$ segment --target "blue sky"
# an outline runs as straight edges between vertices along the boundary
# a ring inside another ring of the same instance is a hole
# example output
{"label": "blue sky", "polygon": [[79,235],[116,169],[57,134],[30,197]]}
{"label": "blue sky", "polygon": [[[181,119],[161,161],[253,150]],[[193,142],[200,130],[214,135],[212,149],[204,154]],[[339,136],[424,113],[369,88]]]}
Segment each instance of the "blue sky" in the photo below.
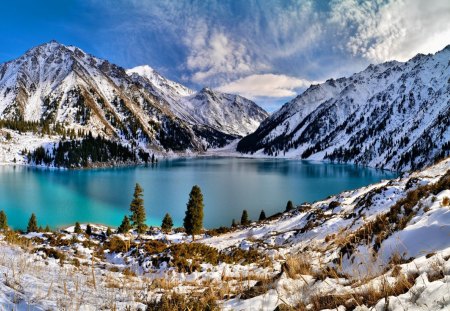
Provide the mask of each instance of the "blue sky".
{"label": "blue sky", "polygon": [[196,89],[206,86],[223,91],[241,94],[254,100],[269,111],[274,110],[313,83],[350,74],[363,69],[369,64],[393,59],[406,60],[418,53],[436,52],[450,43],[450,0],[379,0],[369,1],[347,0],[317,1],[309,0],[285,1],[267,0],[253,1],[225,0],[173,1],[116,0],[112,1],[98,0],[77,1],[73,0],[16,0],[1,2],[0,37],[0,63],[17,57],[31,47],[54,39],[68,45],[75,45],[90,53],[113,62],[126,68],[147,64],[167,77]]}

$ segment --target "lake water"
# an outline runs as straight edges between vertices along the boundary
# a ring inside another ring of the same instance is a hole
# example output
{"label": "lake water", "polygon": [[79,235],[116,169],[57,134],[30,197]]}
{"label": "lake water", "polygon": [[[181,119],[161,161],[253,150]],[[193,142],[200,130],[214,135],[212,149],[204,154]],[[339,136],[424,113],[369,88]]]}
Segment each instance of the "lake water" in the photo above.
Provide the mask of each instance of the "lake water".
{"label": "lake water", "polygon": [[38,169],[23,167],[0,166],[0,208],[6,212],[10,226],[24,229],[32,212],[36,213],[40,226],[49,225],[54,228],[72,224],[76,221],[106,224],[117,227],[128,210],[135,184],[140,183],[143,188],[148,225],[159,225],[166,212],[170,213],[176,226],[181,226],[192,185],[198,184],[201,188],[204,196],[205,210],[204,226],[208,228],[224,225],[229,226],[233,218],[239,221],[243,209],[247,209],[251,219],[257,219],[262,208],[267,216],[284,210],[287,201],[291,200],[295,203],[312,202],[343,191],[356,188],[385,179],[396,177],[395,173],[349,165],[329,164],[292,160],[225,158],[191,158],[187,159],[163,160],[153,167],[142,167],[70,171]]}

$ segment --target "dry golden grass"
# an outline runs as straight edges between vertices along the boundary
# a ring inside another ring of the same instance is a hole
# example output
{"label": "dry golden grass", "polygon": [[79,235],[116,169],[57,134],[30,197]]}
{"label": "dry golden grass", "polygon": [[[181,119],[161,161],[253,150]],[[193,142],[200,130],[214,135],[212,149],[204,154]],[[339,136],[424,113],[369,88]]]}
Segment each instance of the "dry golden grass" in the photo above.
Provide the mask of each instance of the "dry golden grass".
{"label": "dry golden grass", "polygon": [[289,278],[295,279],[299,277],[301,275],[312,275],[312,268],[310,262],[311,262],[310,258],[305,255],[301,254],[297,254],[299,255],[292,255],[288,257],[287,258],[283,268],[284,271]]}

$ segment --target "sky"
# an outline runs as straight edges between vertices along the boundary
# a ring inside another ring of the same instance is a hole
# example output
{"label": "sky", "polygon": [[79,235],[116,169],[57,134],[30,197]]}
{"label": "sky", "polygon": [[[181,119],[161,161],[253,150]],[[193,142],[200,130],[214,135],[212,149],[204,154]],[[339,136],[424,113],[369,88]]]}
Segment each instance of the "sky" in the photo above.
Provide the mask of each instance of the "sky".
{"label": "sky", "polygon": [[198,90],[205,87],[242,95],[253,100],[268,111],[274,111],[312,84],[348,75],[362,70],[370,64],[391,60],[405,61],[419,53],[435,53],[450,43],[450,0],[444,0],[333,0],[329,1],[319,0],[189,0],[109,0],[6,0],[0,2],[0,63],[16,58],[32,47],[53,40],[69,45],[75,45],[87,52],[126,68],[147,64],[168,78]]}

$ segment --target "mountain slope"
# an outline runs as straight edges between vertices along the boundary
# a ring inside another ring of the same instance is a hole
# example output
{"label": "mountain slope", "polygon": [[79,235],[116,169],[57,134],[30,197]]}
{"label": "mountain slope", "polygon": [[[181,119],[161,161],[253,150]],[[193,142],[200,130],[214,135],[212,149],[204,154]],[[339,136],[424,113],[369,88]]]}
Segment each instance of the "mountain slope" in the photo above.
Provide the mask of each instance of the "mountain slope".
{"label": "mountain slope", "polygon": [[67,47],[53,41],[30,50],[20,58],[1,65],[0,70],[0,119],[39,121],[52,125],[60,122],[67,128],[81,129],[95,134],[157,150],[184,150],[188,149],[199,151],[204,149],[202,142],[193,132],[186,123],[179,119],[168,109],[158,101],[156,97],[135,85],[123,69],[115,65],[87,54],[75,47]]}
{"label": "mountain slope", "polygon": [[437,158],[442,158],[450,152],[450,66],[450,46],[433,55],[419,55],[404,63],[394,61],[376,65],[371,65],[363,71],[346,78],[332,79],[318,85],[314,85],[288,103],[262,123],[256,132],[246,137],[239,142],[237,150],[241,152],[255,152],[278,156],[301,157],[306,159],[327,160],[353,163],[398,170],[416,169],[432,163]]}
{"label": "mountain slope", "polygon": [[[0,120],[18,122],[21,126],[36,127],[34,123],[38,124],[41,131],[48,128],[53,134],[57,128],[72,131],[78,138],[89,132],[130,146],[162,154],[168,152],[202,152],[212,146],[222,146],[232,140],[249,132],[246,128],[238,125],[250,123],[255,128],[267,114],[253,103],[249,101],[244,103],[262,113],[256,114],[224,101],[218,103],[217,110],[223,109],[224,113],[234,109],[234,115],[241,118],[226,119],[224,123],[214,125],[208,118],[213,109],[207,110],[205,119],[196,116],[195,106],[191,109],[183,109],[187,97],[194,96],[194,92],[157,74],[150,68],[129,74],[122,68],[86,53],[76,47],[63,45],[53,41],[31,49],[19,58],[0,65]],[[231,131],[234,127],[233,122],[237,124],[239,130]],[[209,102],[200,102],[198,106],[209,105]]]}
{"label": "mountain slope", "polygon": [[223,93],[205,88],[196,93],[180,84],[169,80],[165,78],[148,66],[140,66],[126,71],[132,78],[132,79],[157,97],[162,98],[169,103],[170,108],[175,115],[193,125],[204,125],[212,128],[220,132],[236,136],[245,136],[255,131],[261,122],[268,117],[267,112],[253,102],[241,96]]}

